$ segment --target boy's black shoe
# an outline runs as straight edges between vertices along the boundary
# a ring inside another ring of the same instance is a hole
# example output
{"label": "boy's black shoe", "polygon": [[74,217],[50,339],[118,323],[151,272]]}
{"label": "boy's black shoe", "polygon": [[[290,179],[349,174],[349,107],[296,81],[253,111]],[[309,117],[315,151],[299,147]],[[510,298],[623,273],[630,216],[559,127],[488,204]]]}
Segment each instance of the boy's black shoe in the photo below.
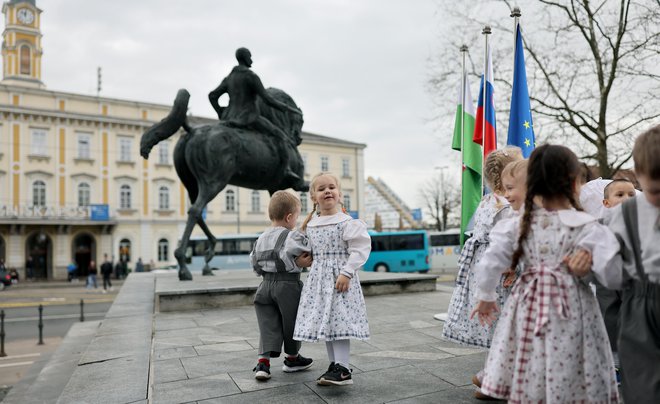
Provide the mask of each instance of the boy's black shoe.
{"label": "boy's black shoe", "polygon": [[267,380],[271,378],[270,370],[270,366],[264,362],[259,361],[257,365],[253,370],[255,373],[255,379],[262,381],[263,381]]}
{"label": "boy's black shoe", "polygon": [[353,384],[351,372],[346,368],[339,364],[334,364],[331,371],[330,370],[320,378],[317,382],[320,385],[348,385]]}
{"label": "boy's black shoe", "polygon": [[283,367],[283,371],[288,373],[291,372],[295,372],[307,369],[312,366],[313,360],[310,358],[306,358],[299,354],[298,356],[292,360],[285,358]]}

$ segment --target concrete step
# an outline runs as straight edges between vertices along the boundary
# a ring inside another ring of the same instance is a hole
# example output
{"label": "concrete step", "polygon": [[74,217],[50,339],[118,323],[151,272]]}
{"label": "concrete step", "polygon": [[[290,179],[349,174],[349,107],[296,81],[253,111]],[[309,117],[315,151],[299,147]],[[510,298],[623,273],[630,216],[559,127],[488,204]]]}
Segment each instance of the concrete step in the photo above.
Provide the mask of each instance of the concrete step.
{"label": "concrete step", "polygon": [[91,342],[99,327],[101,321],[88,321],[74,324],[70,329],[58,349],[51,355],[44,355],[32,365],[25,377],[11,389],[2,404],[25,404],[52,403],[56,401],[74,372],[81,357]]}

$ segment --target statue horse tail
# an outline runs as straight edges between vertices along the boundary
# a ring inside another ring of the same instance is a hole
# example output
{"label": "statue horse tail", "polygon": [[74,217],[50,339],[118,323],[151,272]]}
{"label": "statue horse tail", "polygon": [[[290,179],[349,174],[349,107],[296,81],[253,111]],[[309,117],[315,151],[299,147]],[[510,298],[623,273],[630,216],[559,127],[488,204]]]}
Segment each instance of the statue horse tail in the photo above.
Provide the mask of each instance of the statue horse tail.
{"label": "statue horse tail", "polygon": [[152,126],[142,135],[140,145],[140,153],[143,158],[147,159],[152,148],[161,141],[170,137],[182,127],[188,132],[191,130],[186,121],[186,116],[190,95],[186,89],[180,89],[178,92],[174,102],[173,107],[168,115],[158,123]]}

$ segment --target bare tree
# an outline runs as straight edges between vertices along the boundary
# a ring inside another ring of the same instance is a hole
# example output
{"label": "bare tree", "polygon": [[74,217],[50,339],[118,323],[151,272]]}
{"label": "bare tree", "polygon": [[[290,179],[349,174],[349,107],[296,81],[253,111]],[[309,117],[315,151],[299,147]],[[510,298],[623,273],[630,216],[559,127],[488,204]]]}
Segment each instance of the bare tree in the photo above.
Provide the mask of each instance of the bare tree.
{"label": "bare tree", "polygon": [[420,194],[428,211],[434,222],[433,227],[440,232],[446,230],[450,213],[452,213],[453,209],[460,206],[460,192],[457,185],[447,181],[442,172],[428,180],[420,191]]}
{"label": "bare tree", "polygon": [[[569,146],[585,159],[596,163],[603,177],[610,177],[630,161],[633,138],[660,117],[660,0],[540,0],[524,3],[522,23],[526,55],[528,82],[537,141],[559,141]],[[493,38],[500,46],[492,48],[497,89],[497,102],[500,121],[508,123],[513,61],[513,20],[504,17],[514,4],[511,0],[501,0],[497,3],[480,1],[482,7],[491,8],[490,12],[476,14],[460,9],[454,12],[454,29],[459,24],[474,32],[462,38],[455,37],[444,42],[441,50],[444,56],[452,52],[451,58],[437,58],[430,84],[436,94],[440,88],[454,89],[460,78],[460,66],[457,62],[459,43],[466,41],[472,44],[473,51],[468,65],[475,76],[481,73],[483,41],[479,34],[481,26],[488,24],[493,26]],[[491,20],[481,20],[467,15],[488,15]],[[500,139],[505,138],[506,131],[499,124]],[[443,0],[444,5],[451,6],[454,2]],[[495,39],[496,35],[504,37],[504,41]],[[450,99],[443,101],[450,104]]]}

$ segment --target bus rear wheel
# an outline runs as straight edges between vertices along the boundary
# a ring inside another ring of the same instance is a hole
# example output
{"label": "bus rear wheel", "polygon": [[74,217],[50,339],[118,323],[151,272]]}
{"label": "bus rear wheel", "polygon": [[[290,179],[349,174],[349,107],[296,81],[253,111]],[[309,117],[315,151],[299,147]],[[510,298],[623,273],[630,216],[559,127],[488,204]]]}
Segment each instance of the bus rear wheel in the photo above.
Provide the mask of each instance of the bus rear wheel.
{"label": "bus rear wheel", "polygon": [[375,272],[389,272],[389,268],[384,264],[378,264],[374,269]]}

